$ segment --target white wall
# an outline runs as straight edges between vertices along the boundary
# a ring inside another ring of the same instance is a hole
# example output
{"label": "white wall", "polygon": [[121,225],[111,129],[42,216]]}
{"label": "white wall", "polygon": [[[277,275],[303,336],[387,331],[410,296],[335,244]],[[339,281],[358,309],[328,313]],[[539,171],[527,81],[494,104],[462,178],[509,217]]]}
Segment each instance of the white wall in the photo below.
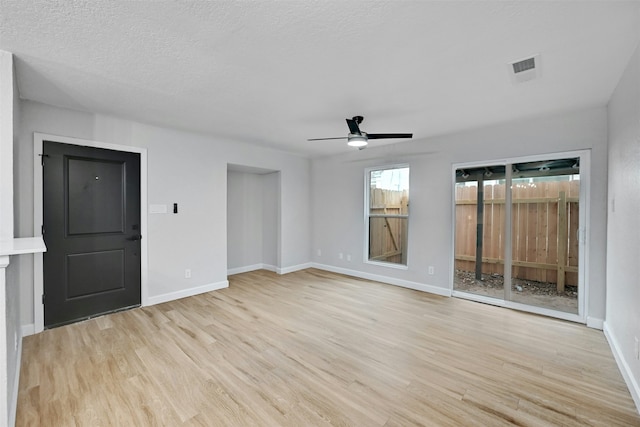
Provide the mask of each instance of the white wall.
{"label": "white wall", "polygon": [[14,135],[13,118],[16,92],[14,93],[15,82],[14,84],[13,57],[11,53],[0,51],[0,78],[0,117],[0,181],[3,185],[0,195],[0,239],[3,240],[13,239],[13,141]]}
{"label": "white wall", "polygon": [[229,170],[227,177],[228,190],[227,195],[227,237],[228,241],[227,248],[227,265],[229,270],[250,266],[262,263],[262,245],[263,235],[262,212],[262,182],[258,174],[239,172]]}
{"label": "white wall", "polygon": [[[202,286],[227,282],[227,163],[281,171],[281,221],[284,226],[280,228],[280,268],[293,269],[309,261],[309,160],[274,150],[260,148],[253,145],[176,130],[157,127],[105,116],[67,110],[25,100],[22,104],[22,120],[18,155],[19,196],[17,202],[19,236],[31,236],[33,232],[33,132],[38,132],[146,148],[148,152],[148,204],[166,204],[179,203],[179,214],[148,215],[148,224],[149,270],[149,297],[156,300]],[[33,323],[33,286],[32,263],[24,262],[21,269],[26,283],[22,288],[22,324],[27,325]],[[192,279],[184,279],[184,268],[192,269]]]}
{"label": "white wall", "polygon": [[640,286],[639,282],[640,242],[640,227],[638,226],[640,209],[640,46],[631,59],[610,101],[608,108],[609,140],[609,158],[608,191],[609,204],[607,236],[607,270],[606,315],[605,330],[637,406],[640,410],[640,360],[636,359],[635,339],[640,339]]}
{"label": "white wall", "polygon": [[[370,276],[375,275],[391,278],[398,284],[407,283],[412,286],[440,293],[447,294],[451,286],[452,224],[452,164],[584,149],[592,149],[591,186],[591,250],[588,270],[590,281],[588,314],[592,319],[604,319],[605,305],[605,246],[606,216],[607,128],[605,107],[519,121],[444,136],[358,151],[345,155],[314,159],[312,163],[312,208],[314,217],[312,235],[312,258],[314,262],[337,269],[347,269]],[[410,163],[410,209],[408,255],[408,270],[364,264],[364,231],[363,218],[364,168],[396,163]],[[337,259],[340,252],[352,255],[352,262]],[[435,275],[427,276],[427,269],[430,265],[435,267]],[[321,250],[322,256],[317,256],[317,249]]]}
{"label": "white wall", "polygon": [[280,266],[279,255],[278,236],[280,232],[280,201],[280,172],[272,173],[261,175],[262,185],[262,263],[268,266]]}
{"label": "white wall", "polygon": [[[33,255],[11,256],[11,262],[7,270],[6,310],[7,326],[7,368],[8,382],[7,395],[10,424],[15,417],[17,393],[17,389],[20,366],[22,333],[20,319],[20,288],[23,282],[20,275],[20,267],[23,259],[33,259]],[[19,139],[20,107],[19,93],[14,65],[13,70],[13,132],[12,139],[14,151]],[[17,191],[17,182],[13,181],[13,193],[14,199],[11,204],[12,211],[15,207],[14,202]],[[11,235],[13,238],[15,224],[11,223]],[[15,162],[15,156],[12,155],[12,162]],[[12,170],[17,169],[14,163]],[[12,215],[13,223],[16,215]]]}
{"label": "white wall", "polygon": [[271,177],[277,177],[278,173],[261,174],[228,170],[227,210],[228,234],[227,254],[228,258],[228,268],[231,272],[259,268],[264,265],[273,270],[277,270],[277,233],[278,227],[277,206],[279,202],[277,195],[279,182]]}
{"label": "white wall", "polygon": [[[12,54],[0,50],[0,211],[0,240],[13,240],[14,232],[14,182],[13,178],[14,162],[14,143],[16,139],[19,118],[19,97]],[[0,345],[0,418],[10,426],[15,416],[15,404],[17,396],[17,382],[20,366],[20,350],[19,346],[21,341],[19,292],[22,282],[19,272],[19,261],[29,256],[10,256],[10,262],[6,269],[6,277],[0,283],[3,287],[4,296],[0,299],[5,306],[2,311],[6,316],[0,316],[0,328],[4,328]],[[0,272],[4,277],[5,271]]]}

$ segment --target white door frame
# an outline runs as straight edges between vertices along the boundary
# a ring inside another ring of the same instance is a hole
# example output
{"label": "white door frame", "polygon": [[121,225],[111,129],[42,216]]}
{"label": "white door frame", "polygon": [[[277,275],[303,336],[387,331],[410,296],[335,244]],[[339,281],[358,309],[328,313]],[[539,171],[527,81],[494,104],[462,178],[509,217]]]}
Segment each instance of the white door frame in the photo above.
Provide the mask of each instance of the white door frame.
{"label": "white door frame", "polygon": [[[140,230],[143,237],[141,241],[141,306],[148,306],[148,239],[147,216],[147,148],[121,145],[90,140],[40,133],[35,132],[34,137],[34,216],[34,236],[42,236],[43,212],[43,173],[41,163],[44,141],[49,141],[74,145],[106,149],[117,151],[136,153],[140,154],[140,197],[141,219]],[[43,254],[34,254],[34,282],[33,291],[34,323],[34,333],[38,333],[44,330],[44,307],[42,303],[43,285]]]}
{"label": "white door frame", "polygon": [[[503,300],[457,291],[453,289],[455,269],[455,197],[452,195],[452,236],[450,288],[453,296],[485,303],[543,315],[581,323],[588,323],[589,279],[588,261],[590,246],[590,174],[591,164],[590,159],[591,149],[509,158],[468,163],[457,163],[452,165],[452,176],[453,188],[455,192],[455,175],[457,169],[538,161],[576,157],[580,158],[579,226],[578,235],[580,239],[578,269],[579,284],[583,286],[578,294],[578,314],[568,313],[545,308],[528,305],[511,301],[506,298],[507,291]],[[511,246],[511,239],[505,242],[505,248],[510,258]]]}

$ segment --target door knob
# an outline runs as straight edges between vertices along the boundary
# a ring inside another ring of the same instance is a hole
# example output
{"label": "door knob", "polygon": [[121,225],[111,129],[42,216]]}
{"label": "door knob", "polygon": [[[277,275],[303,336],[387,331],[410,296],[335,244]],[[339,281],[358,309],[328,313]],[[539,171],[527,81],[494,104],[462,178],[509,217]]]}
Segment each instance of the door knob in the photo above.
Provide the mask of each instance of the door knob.
{"label": "door knob", "polygon": [[128,238],[126,239],[132,241],[137,241],[142,239],[142,236],[140,235],[134,235],[136,236],[132,236]]}

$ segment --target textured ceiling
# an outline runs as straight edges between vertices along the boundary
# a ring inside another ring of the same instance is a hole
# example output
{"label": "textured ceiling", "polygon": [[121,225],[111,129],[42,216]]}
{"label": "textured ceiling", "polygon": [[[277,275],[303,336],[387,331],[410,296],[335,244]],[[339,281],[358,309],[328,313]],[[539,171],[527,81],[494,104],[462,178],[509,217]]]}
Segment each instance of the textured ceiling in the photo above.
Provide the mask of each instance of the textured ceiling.
{"label": "textured ceiling", "polygon": [[[54,105],[133,119],[139,121],[231,138],[314,156],[353,150],[342,141],[306,142],[307,138],[347,136],[346,117],[365,115],[361,128],[368,132],[413,132],[416,139],[531,116],[606,104],[639,39],[640,2],[520,1],[429,2],[391,1],[264,1],[184,2],[72,1],[49,2],[0,0],[0,49],[15,53],[20,97]],[[542,77],[520,85],[511,83],[507,63],[537,53],[541,55]],[[400,141],[373,141],[377,145]]]}

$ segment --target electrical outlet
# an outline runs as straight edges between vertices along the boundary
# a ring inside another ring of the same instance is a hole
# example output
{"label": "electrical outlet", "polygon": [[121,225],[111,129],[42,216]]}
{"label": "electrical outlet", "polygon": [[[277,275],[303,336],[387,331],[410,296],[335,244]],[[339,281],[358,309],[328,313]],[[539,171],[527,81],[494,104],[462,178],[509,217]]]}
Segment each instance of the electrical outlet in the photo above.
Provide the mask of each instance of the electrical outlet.
{"label": "electrical outlet", "polygon": [[347,254],[346,259],[348,262],[351,262],[351,254]]}
{"label": "electrical outlet", "polygon": [[322,254],[321,249],[317,249],[317,256],[319,256],[319,258]]}
{"label": "electrical outlet", "polygon": [[635,356],[636,360],[640,360],[640,343],[638,337],[635,337]]}
{"label": "electrical outlet", "polygon": [[191,269],[185,269],[185,273],[184,275],[186,279],[191,278]]}
{"label": "electrical outlet", "polygon": [[434,275],[434,266],[429,266],[428,269],[428,274],[430,275]]}
{"label": "electrical outlet", "polygon": [[342,260],[344,258],[343,253],[339,253],[338,256],[339,259]]}

